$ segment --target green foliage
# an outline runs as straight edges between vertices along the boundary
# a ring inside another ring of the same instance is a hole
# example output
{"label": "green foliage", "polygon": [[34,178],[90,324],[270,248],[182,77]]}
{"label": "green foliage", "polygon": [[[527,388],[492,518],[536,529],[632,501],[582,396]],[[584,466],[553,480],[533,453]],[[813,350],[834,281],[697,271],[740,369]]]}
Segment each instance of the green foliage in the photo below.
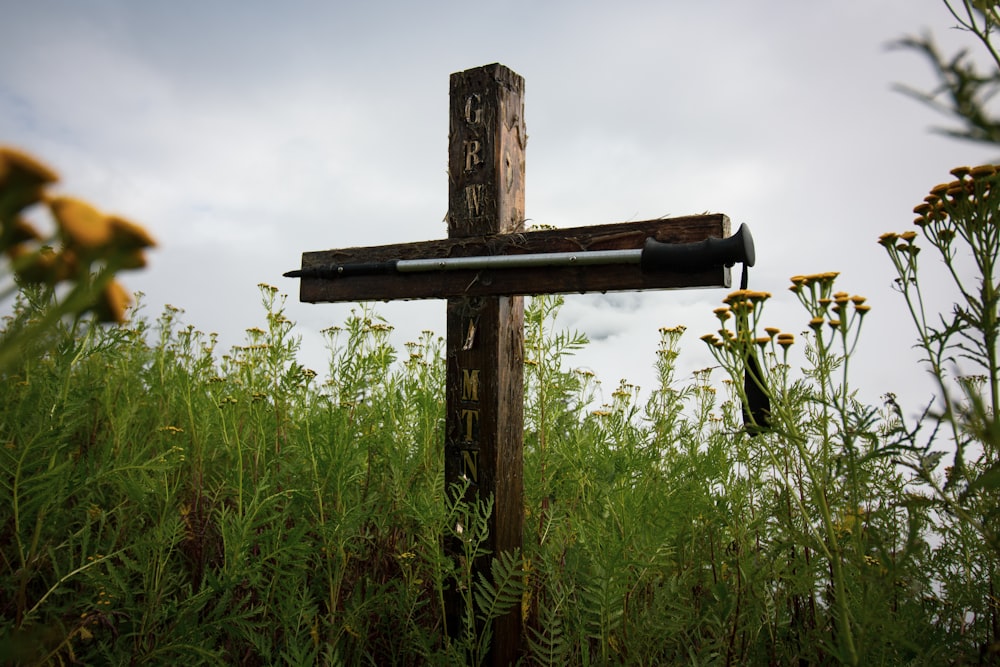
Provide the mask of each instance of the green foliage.
{"label": "green foliage", "polygon": [[972,35],[984,50],[989,64],[984,72],[966,48],[949,57],[942,53],[931,34],[905,37],[891,44],[893,48],[911,50],[923,56],[931,66],[938,85],[929,91],[922,91],[906,85],[898,85],[896,89],[957,122],[959,127],[934,129],[943,135],[974,142],[995,145],[1000,144],[1000,121],[990,108],[992,98],[1000,88],[1000,56],[993,43],[993,37],[1000,22],[998,3],[994,0],[942,0],[945,6],[956,22],[955,28]]}
{"label": "green foliage", "polygon": [[[989,638],[992,597],[980,584],[994,575],[995,555],[979,528],[914,486],[925,480],[903,474],[900,416],[859,404],[850,385],[849,358],[866,308],[863,299],[834,292],[833,274],[793,278],[808,323],[803,368],[793,372],[788,354],[794,337],[769,328],[765,337],[754,334],[768,295],[736,292],[718,312],[723,329],[706,339],[718,353],[723,377],[709,368],[684,381],[673,370],[685,329],[664,327],[656,355],[659,383],[643,404],[636,388],[622,381],[601,405],[598,379],[567,366],[586,338],[556,327],[560,298],[536,297],[526,311],[525,535],[522,553],[489,554],[484,548],[492,501],[465,503],[464,488],[443,488],[444,342],[427,331],[401,355],[389,344],[390,326],[366,307],[328,334],[331,364],[325,381],[295,361],[298,343],[276,289],[261,285],[264,321],[247,330],[246,342],[223,355],[172,306],[152,323],[139,312],[122,328],[60,324],[49,341],[8,369],[0,386],[0,494],[0,649],[16,664],[187,661],[196,664],[481,664],[492,643],[491,620],[518,608],[525,622],[525,664],[768,664],[849,662],[933,664],[974,661]],[[741,344],[754,345],[771,398],[770,428],[751,437],[741,421]],[[955,506],[978,508],[997,491],[993,467],[953,494]],[[460,590],[459,627],[447,628],[446,589]],[[26,291],[13,317],[31,318],[37,306]],[[742,307],[748,333],[724,333]],[[460,547],[454,560],[443,553],[448,540]]]}

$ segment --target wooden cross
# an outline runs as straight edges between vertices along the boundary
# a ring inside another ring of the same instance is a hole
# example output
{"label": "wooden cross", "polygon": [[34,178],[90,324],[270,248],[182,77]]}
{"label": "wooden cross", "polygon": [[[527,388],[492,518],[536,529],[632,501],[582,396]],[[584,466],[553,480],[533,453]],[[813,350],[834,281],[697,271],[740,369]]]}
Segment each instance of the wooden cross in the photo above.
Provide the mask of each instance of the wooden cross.
{"label": "wooden cross", "polygon": [[[524,510],[522,489],[523,399],[523,295],[731,286],[730,270],[722,264],[690,267],[684,272],[645,272],[636,264],[533,266],[515,269],[478,268],[404,273],[384,269],[385,263],[400,260],[586,252],[639,249],[649,238],[673,244],[689,244],[730,237],[730,223],[726,215],[716,214],[542,231],[524,231],[525,133],[522,77],[498,63],[450,75],[450,94],[448,238],[426,242],[305,252],[302,259],[300,301],[311,303],[377,300],[447,298],[445,470],[446,488],[465,478],[479,498],[494,498],[487,546],[493,554],[521,549]],[[521,650],[521,610],[517,607],[494,623],[492,663],[500,666],[514,663]],[[356,267],[377,268],[323,279],[309,273],[320,267]],[[449,631],[458,628],[459,599],[453,590],[446,612]],[[488,564],[477,564],[489,575]]]}

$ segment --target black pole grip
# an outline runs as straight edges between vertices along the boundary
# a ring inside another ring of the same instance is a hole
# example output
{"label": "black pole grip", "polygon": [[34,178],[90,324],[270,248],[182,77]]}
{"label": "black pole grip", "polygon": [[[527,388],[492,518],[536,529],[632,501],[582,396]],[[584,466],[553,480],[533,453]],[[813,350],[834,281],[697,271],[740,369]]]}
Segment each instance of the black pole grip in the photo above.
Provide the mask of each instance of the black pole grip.
{"label": "black pole grip", "polygon": [[749,267],[755,264],[755,252],[753,239],[747,224],[742,224],[737,232],[728,238],[722,239],[711,238],[699,242],[680,244],[659,242],[652,238],[646,240],[641,255],[640,266],[643,271],[695,272],[715,266],[731,266],[736,263],[742,263]]}
{"label": "black pole grip", "polygon": [[335,264],[320,265],[287,272],[282,276],[292,278],[307,278],[330,279],[349,276],[364,275],[390,274],[396,271],[397,259],[383,262],[364,262],[339,265]]}

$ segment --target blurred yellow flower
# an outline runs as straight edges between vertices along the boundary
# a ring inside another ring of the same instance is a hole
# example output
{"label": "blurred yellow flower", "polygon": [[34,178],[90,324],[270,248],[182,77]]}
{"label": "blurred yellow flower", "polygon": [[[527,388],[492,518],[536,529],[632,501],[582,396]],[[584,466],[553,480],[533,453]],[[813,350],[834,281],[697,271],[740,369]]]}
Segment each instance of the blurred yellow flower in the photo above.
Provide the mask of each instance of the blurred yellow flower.
{"label": "blurred yellow flower", "polygon": [[48,203],[58,223],[65,242],[69,246],[85,250],[93,250],[106,246],[112,239],[112,227],[107,217],[102,214],[91,205],[81,200],[69,197],[55,197]]}
{"label": "blurred yellow flower", "polygon": [[55,172],[25,153],[12,148],[0,146],[0,217],[11,215],[41,200],[43,187],[47,184],[57,181],[58,177]]}
{"label": "blurred yellow flower", "polygon": [[56,172],[24,152],[13,148],[0,146],[0,187],[6,186],[19,181],[29,181],[39,185],[54,182],[58,180]]}
{"label": "blurred yellow flower", "polygon": [[95,313],[101,322],[112,322],[121,324],[125,322],[125,312],[132,302],[132,298],[128,291],[117,281],[111,281],[102,291],[94,308]]}
{"label": "blurred yellow flower", "polygon": [[123,218],[111,215],[107,217],[107,222],[110,227],[113,240],[115,246],[124,249],[136,250],[156,246],[156,242],[143,227]]}

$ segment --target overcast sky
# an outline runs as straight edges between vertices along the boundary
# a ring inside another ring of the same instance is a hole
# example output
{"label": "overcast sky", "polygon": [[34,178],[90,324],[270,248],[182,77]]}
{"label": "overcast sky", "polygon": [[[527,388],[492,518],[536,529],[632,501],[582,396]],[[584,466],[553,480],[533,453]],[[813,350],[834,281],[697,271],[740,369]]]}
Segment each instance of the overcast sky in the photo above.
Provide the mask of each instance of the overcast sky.
{"label": "overcast sky", "polygon": [[[144,224],[160,242],[146,271],[122,275],[127,287],[145,292],[146,314],[154,318],[167,303],[185,309],[184,322],[219,335],[223,350],[242,341],[245,329],[264,322],[257,283],[268,282],[289,295],[287,311],[303,340],[303,363],[323,373],[326,363],[319,330],[343,321],[351,306],[299,304],[297,283],[280,275],[299,266],[301,251],[433,239],[445,236],[449,74],[499,61],[526,79],[527,215],[534,223],[566,227],[719,211],[752,228],[758,250],[750,287],[773,292],[766,323],[798,334],[808,319],[787,289],[791,275],[840,270],[839,288],[868,296],[871,310],[855,364],[863,399],[875,401],[888,390],[906,395],[911,411],[933,391],[918,368],[909,327],[878,235],[912,227],[912,207],[955,166],[995,160],[995,152],[929,133],[942,119],[891,89],[893,82],[931,86],[931,70],[916,54],[885,49],[891,40],[930,29],[946,45],[968,44],[939,0],[616,2],[534,0],[501,2],[169,2],[0,0],[0,142],[29,150],[62,173],[61,190]],[[572,363],[596,371],[608,398],[622,376],[651,389],[659,327],[685,324],[680,378],[713,363],[698,336],[718,328],[712,313],[726,289],[577,296],[569,298],[560,322],[594,340]],[[379,305],[401,344],[428,328],[444,334],[444,303],[422,301]]]}

